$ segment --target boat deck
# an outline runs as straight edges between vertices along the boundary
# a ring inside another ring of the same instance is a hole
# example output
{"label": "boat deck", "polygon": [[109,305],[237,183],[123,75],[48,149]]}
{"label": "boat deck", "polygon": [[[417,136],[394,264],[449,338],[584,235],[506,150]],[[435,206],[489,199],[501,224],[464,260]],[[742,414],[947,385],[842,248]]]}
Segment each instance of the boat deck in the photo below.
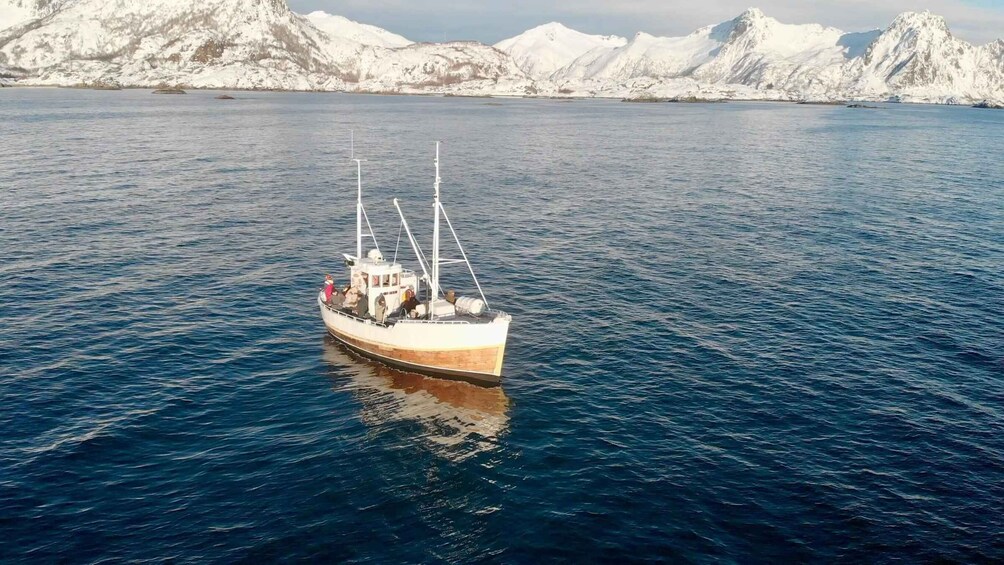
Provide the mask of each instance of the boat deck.
{"label": "boat deck", "polygon": [[355,320],[381,326],[390,327],[399,323],[448,324],[489,324],[500,314],[505,314],[499,311],[486,309],[482,315],[476,316],[465,314],[457,314],[439,317],[430,321],[427,317],[413,318],[404,317],[397,314],[390,316],[383,322],[377,322],[375,318],[369,316],[365,317],[360,317],[347,308],[339,308],[329,304],[321,302],[324,308],[333,313]]}

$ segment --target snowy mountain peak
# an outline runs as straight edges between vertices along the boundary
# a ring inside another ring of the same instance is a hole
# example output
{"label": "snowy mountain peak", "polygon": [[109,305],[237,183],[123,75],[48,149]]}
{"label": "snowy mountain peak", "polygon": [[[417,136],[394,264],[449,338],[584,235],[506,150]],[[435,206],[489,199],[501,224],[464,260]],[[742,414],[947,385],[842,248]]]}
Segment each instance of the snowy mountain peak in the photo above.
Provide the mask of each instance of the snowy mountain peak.
{"label": "snowy mountain peak", "polygon": [[532,34],[541,34],[553,41],[561,34],[564,34],[575,31],[560,23],[552,21],[548,23],[537,26],[526,31],[523,35]]}
{"label": "snowy mountain peak", "polygon": [[533,42],[543,39],[547,41],[567,43],[578,42],[585,42],[597,44],[607,44],[622,45],[627,42],[624,38],[616,36],[589,35],[570,28],[558,22],[550,22],[530,29],[517,36],[499,42],[496,47],[502,50],[514,44]]}
{"label": "snowy mountain peak", "polygon": [[729,30],[727,41],[734,41],[743,36],[752,37],[764,37],[770,34],[774,27],[781,24],[776,19],[768,17],[759,8],[750,8],[729,22],[727,22],[718,27],[720,31]]}
{"label": "snowy mountain peak", "polygon": [[935,29],[946,32],[949,32],[947,21],[941,16],[934,14],[927,10],[919,12],[905,12],[896,17],[890,26],[890,30],[895,29],[918,28],[926,28]]}
{"label": "snowy mountain peak", "polygon": [[901,53],[907,51],[937,49],[958,41],[952,35],[944,18],[928,12],[908,12],[898,15],[889,27],[874,41],[865,57],[867,61],[883,53]]}
{"label": "snowy mountain peak", "polygon": [[769,19],[759,8],[754,7],[750,7],[740,14],[736,19],[737,20],[752,22]]}
{"label": "snowy mountain peak", "polygon": [[628,42],[625,38],[614,36],[589,35],[567,27],[557,22],[550,22],[526,31],[519,35],[499,42],[494,46],[499,50],[510,55],[520,68],[530,76],[543,79],[569,64],[585,54],[594,50],[608,50],[623,46]]}
{"label": "snowy mountain peak", "polygon": [[376,26],[359,23],[339,15],[334,15],[321,11],[315,11],[305,16],[310,23],[333,38],[340,39],[346,39],[364,45],[369,45],[390,48],[398,48],[408,46],[413,42],[401,36]]}

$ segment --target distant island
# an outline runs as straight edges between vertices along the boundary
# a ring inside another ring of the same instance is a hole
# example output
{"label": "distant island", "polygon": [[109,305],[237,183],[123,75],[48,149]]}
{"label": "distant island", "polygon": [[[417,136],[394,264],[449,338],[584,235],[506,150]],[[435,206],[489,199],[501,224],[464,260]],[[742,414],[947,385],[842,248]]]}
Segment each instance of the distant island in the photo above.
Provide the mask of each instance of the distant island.
{"label": "distant island", "polygon": [[156,87],[168,83],[182,89],[271,90],[563,98],[602,97],[635,102],[665,101],[774,100],[813,103],[874,102],[879,101],[1004,106],[1004,39],[979,47],[954,37],[944,19],[928,12],[901,13],[886,29],[849,33],[815,24],[787,25],[753,8],[728,21],[698,29],[686,37],[659,37],[640,32],[632,38],[584,34],[556,23],[542,25],[491,46],[471,41],[420,44],[383,29],[322,12],[295,14],[283,0],[255,4],[248,0],[209,0],[183,5],[173,0],[115,3],[115,10],[104,9],[110,0],[0,0],[0,86]]}

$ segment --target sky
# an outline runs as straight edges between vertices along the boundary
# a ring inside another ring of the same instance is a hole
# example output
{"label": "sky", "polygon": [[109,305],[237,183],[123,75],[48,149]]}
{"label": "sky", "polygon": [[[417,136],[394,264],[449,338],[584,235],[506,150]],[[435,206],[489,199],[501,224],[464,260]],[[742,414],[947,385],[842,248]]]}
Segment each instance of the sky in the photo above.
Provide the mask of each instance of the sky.
{"label": "sky", "polygon": [[699,2],[679,0],[634,0],[615,2],[606,0],[427,0],[420,2],[401,0],[287,0],[292,9],[301,13],[320,10],[384,28],[415,41],[475,40],[492,44],[544,23],[558,21],[573,29],[592,34],[631,36],[640,31],[663,36],[685,35],[700,27],[732,19],[751,5],[784,23],[817,23],[850,31],[864,31],[886,27],[900,12],[929,10],[946,18],[953,33],[964,40],[980,44],[1004,37],[1004,0],[930,0],[922,2],[906,0],[704,0]]}

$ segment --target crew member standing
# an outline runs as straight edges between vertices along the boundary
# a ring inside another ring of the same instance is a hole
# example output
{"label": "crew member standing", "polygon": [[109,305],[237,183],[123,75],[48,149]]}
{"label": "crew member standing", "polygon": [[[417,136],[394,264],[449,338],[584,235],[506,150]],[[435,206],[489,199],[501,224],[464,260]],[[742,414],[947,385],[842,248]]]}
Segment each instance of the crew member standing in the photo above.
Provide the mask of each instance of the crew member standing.
{"label": "crew member standing", "polygon": [[325,279],[323,290],[324,292],[324,300],[326,304],[330,304],[334,290],[334,282],[333,278],[330,274],[326,274]]}

